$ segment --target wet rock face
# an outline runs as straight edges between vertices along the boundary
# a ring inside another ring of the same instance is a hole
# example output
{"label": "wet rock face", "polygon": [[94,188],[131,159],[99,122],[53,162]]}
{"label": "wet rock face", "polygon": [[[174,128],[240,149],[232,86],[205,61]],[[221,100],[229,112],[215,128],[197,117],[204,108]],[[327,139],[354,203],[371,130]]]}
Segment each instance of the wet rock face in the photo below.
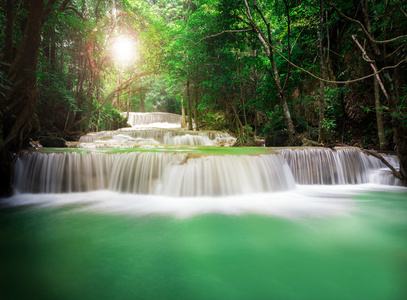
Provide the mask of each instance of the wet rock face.
{"label": "wet rock face", "polygon": [[44,147],[67,147],[66,142],[63,138],[58,137],[54,136],[43,136],[45,137],[40,137],[39,140],[40,144]]}

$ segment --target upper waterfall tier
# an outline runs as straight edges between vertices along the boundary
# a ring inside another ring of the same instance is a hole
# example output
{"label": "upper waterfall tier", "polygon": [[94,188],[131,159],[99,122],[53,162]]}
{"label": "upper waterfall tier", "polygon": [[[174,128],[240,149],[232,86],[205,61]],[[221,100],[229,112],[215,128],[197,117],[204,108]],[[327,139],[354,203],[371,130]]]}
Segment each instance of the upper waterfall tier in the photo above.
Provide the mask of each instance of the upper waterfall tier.
{"label": "upper waterfall tier", "polygon": [[[130,112],[128,122],[133,127],[129,128],[124,128],[114,131],[103,131],[95,133],[89,133],[80,137],[79,143],[70,143],[70,147],[87,148],[132,148],[144,144],[186,145],[211,146],[231,146],[235,143],[236,139],[227,133],[218,131],[200,131],[186,130],[181,128],[181,115],[169,113],[154,112],[150,113],[142,113]],[[126,113],[121,114],[126,116]]]}
{"label": "upper waterfall tier", "polygon": [[212,146],[231,146],[235,142],[235,138],[224,132],[212,131],[193,131],[183,130],[161,129],[137,129],[128,128],[115,131],[107,131],[88,134],[80,138],[79,143],[94,143],[92,144],[79,144],[76,146],[82,148],[91,147],[95,148],[108,146],[114,148],[116,143],[121,147],[125,148],[140,144],[155,144],[178,145],[189,145]]}
{"label": "upper waterfall tier", "polygon": [[[155,124],[158,126],[157,123],[162,123],[162,128],[163,124],[168,124],[177,125],[172,127],[181,127],[181,115],[169,113],[161,112],[151,112],[147,113],[137,112],[129,112],[128,123],[133,127],[139,127],[139,126]],[[122,113],[123,117],[127,115],[127,113]]]}

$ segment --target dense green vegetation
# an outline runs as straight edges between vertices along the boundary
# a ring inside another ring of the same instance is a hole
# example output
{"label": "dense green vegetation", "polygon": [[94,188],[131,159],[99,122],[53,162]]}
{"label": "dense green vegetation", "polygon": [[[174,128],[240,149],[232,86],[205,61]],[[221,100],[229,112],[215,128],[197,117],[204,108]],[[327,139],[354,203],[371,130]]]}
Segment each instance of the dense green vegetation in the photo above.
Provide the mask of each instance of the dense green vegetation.
{"label": "dense green vegetation", "polygon": [[[7,174],[15,152],[24,147],[28,139],[54,134],[71,140],[88,131],[113,129],[124,126],[125,122],[119,111],[163,111],[179,113],[186,109],[190,127],[194,118],[197,129],[228,130],[236,135],[240,145],[252,145],[256,136],[266,137],[267,146],[301,145],[305,139],[321,143],[355,145],[359,147],[398,151],[403,173],[407,168],[407,98],[406,94],[407,44],[407,4],[399,0],[376,1],[292,0],[249,1],[245,0],[109,0],[27,0],[19,2],[7,0],[1,3],[0,24],[1,45],[0,94],[0,141],[2,173]],[[124,52],[114,53],[120,38],[132,44],[131,56],[126,59]]]}

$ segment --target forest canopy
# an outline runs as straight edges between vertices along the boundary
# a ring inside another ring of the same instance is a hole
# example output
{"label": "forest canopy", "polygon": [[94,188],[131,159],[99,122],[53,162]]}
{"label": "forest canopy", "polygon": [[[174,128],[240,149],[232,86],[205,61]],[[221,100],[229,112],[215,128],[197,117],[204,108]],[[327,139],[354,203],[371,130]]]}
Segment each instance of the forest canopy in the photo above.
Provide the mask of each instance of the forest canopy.
{"label": "forest canopy", "polygon": [[313,144],[345,144],[374,149],[397,151],[402,164],[401,173],[407,168],[407,81],[407,4],[402,0],[368,1],[305,0],[121,0],[102,1],[98,0],[6,0],[1,3],[0,26],[1,43],[0,96],[0,142],[2,166],[13,159],[11,154],[24,147],[28,140],[47,134],[75,140],[82,134],[92,131],[114,129],[125,126],[127,117],[120,112],[145,111],[186,112],[190,129],[203,130],[227,130],[237,136],[239,145],[254,145],[259,136],[266,139],[266,146],[301,145],[307,141]]}

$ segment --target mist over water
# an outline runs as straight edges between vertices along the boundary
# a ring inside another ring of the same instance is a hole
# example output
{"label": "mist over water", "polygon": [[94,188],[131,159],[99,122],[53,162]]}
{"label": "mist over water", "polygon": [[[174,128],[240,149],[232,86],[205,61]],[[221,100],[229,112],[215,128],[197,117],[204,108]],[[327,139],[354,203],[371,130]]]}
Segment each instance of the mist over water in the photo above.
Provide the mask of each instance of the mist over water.
{"label": "mist over water", "polygon": [[126,193],[119,193],[107,190],[103,190],[83,193],[57,194],[17,194],[6,200],[7,205],[14,206],[22,206],[37,205],[43,207],[81,205],[74,210],[93,212],[139,216],[158,215],[180,218],[188,218],[199,215],[208,214],[242,215],[253,214],[285,218],[295,220],[303,218],[321,218],[344,215],[355,210],[355,203],[354,196],[368,192],[390,192],[405,191],[405,188],[370,184],[350,186],[314,186],[298,185],[295,190],[275,193],[258,193],[242,195],[215,197],[204,196],[200,197],[176,197],[160,196]]}

